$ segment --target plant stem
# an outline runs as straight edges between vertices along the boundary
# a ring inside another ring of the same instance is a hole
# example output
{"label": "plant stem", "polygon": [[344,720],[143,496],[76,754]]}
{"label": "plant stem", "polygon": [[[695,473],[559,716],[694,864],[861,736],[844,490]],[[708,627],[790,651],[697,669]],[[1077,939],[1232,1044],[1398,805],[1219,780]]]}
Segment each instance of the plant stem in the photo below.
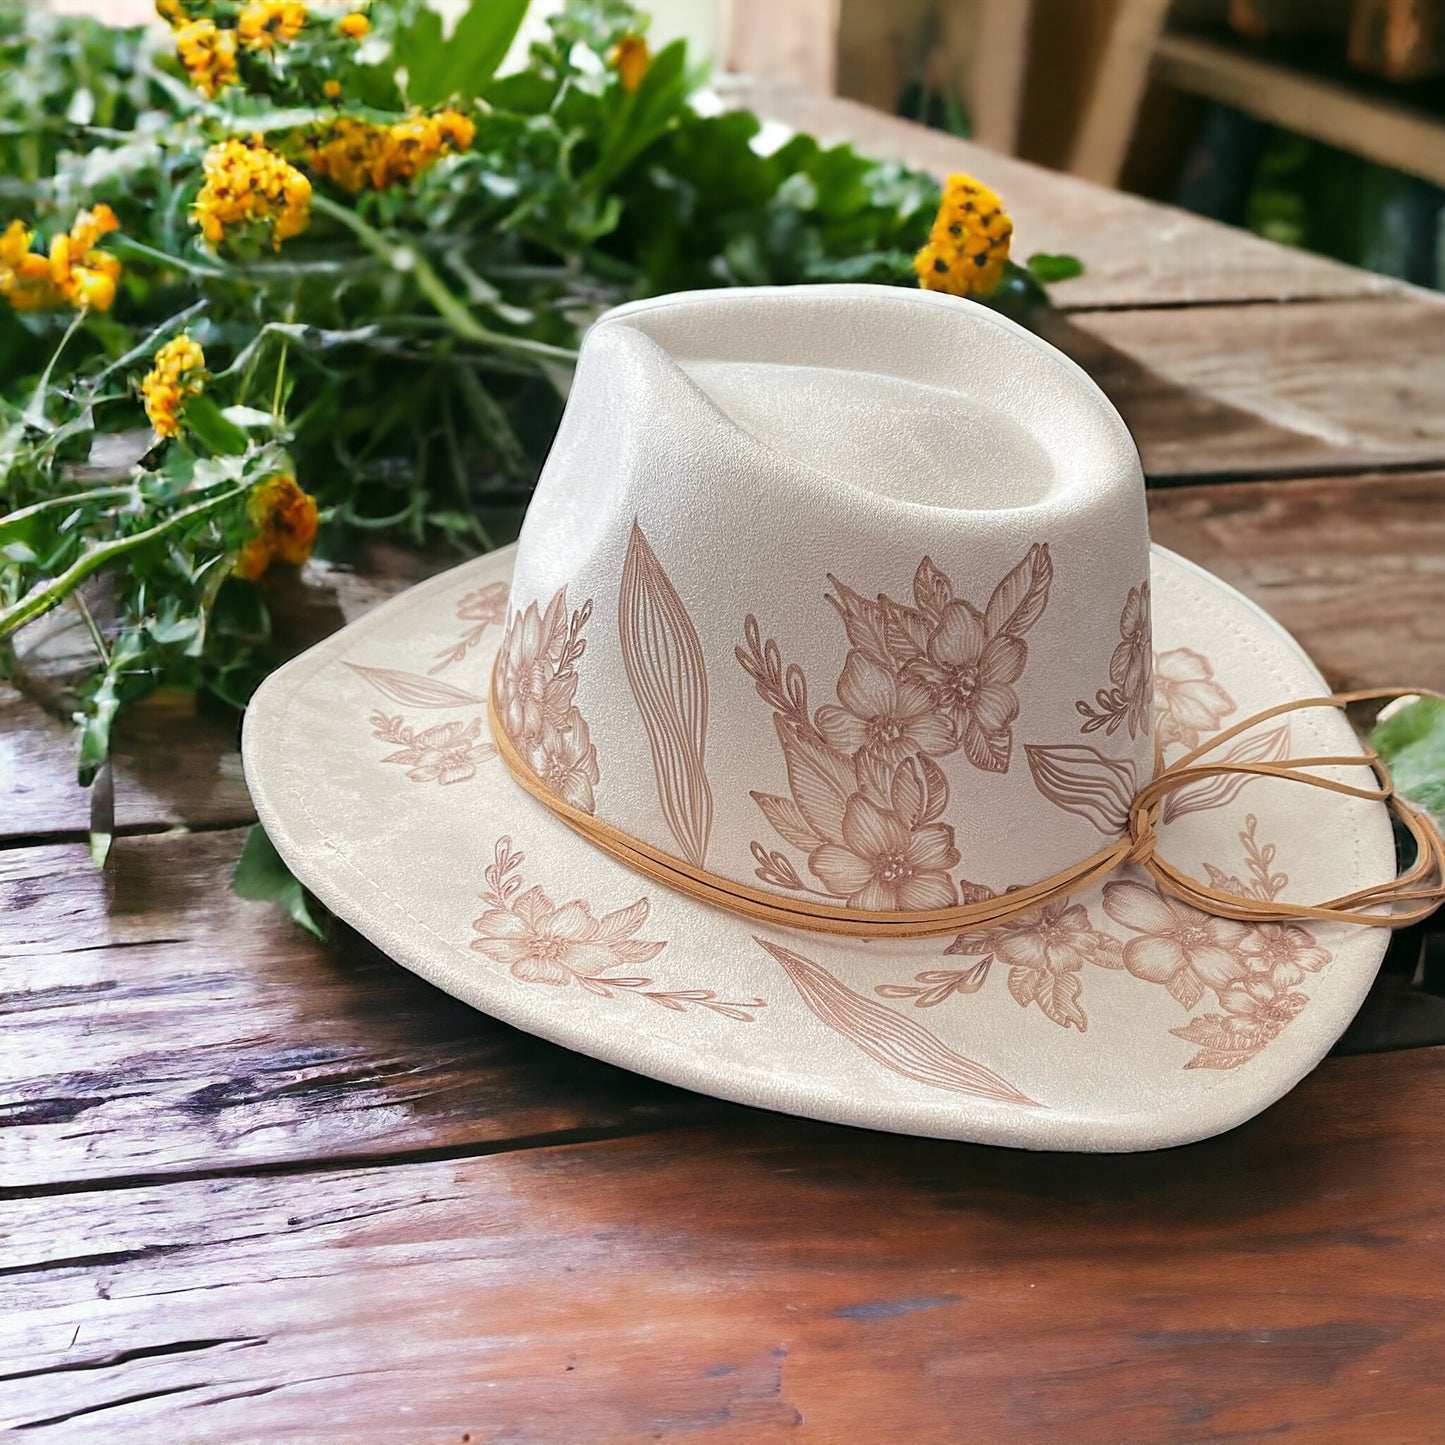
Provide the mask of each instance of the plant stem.
{"label": "plant stem", "polygon": [[250,484],[242,484],[224,493],[180,510],[156,525],[139,532],[99,544],[84,554],[60,575],[34,588],[17,602],[0,612],[0,638],[56,606],[90,573],[130,551],[162,536],[180,523],[213,510],[248,491]]}
{"label": "plant stem", "polygon": [[54,369],[60,356],[88,313],[88,308],[83,307],[77,312],[48,363],[26,407],[23,418],[27,424],[46,430],[50,429],[44,415],[44,401]]}
{"label": "plant stem", "polygon": [[82,503],[123,498],[135,499],[138,495],[134,487],[118,486],[71,493],[47,499],[7,514],[0,521],[0,530],[7,529],[42,512],[59,507]]}
{"label": "plant stem", "polygon": [[173,331],[178,331],[192,318],[206,309],[208,301],[201,299],[168,318],[155,328],[139,343],[85,382],[90,399],[94,400],[102,384],[118,370],[125,368],[138,358],[151,355],[161,339]]}
{"label": "plant stem", "polygon": [[213,279],[223,279],[229,274],[226,270],[216,267],[211,267],[163,252],[126,236],[117,236],[111,246],[119,255],[129,253],[144,259],[197,276]]}
{"label": "plant stem", "polygon": [[80,591],[76,590],[71,595],[71,599],[75,603],[90,634],[103,665],[109,670],[111,663],[111,656],[93,616]]}
{"label": "plant stem", "polygon": [[289,347],[289,337],[283,334],[281,344],[271,408],[272,415],[279,421],[284,421],[281,411],[283,387]]}
{"label": "plant stem", "polygon": [[352,231],[368,249],[398,269],[412,271],[418,287],[453,331],[462,338],[496,347],[559,360],[575,361],[578,353],[573,350],[530,339],[493,332],[480,324],[463,302],[450,291],[426,258],[415,248],[396,244],[352,212],[323,196],[313,195],[312,208],[335,219]]}

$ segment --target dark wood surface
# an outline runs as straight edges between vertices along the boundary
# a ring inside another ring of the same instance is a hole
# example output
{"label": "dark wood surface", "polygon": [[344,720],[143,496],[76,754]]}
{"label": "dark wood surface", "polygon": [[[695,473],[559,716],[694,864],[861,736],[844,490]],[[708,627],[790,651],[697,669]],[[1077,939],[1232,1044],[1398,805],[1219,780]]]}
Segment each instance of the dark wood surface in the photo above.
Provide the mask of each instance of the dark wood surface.
{"label": "dark wood surface", "polygon": [[23,1262],[24,1309],[0,1316],[0,1350],[37,1375],[0,1381],[0,1419],[68,1421],[79,1440],[535,1441],[1254,1440],[1277,1436],[1370,1442],[1439,1439],[1438,1361],[1445,1346],[1445,1215],[1438,1150],[1445,1084],[1438,1056],[1396,1054],[1340,1061],[1318,1072],[1271,1112],[1224,1139],[1154,1155],[1070,1159],[875,1135],[732,1107],[708,1120],[581,1142],[563,1134],[360,1168],[330,1163],[27,1197],[0,1204],[9,1249]]}
{"label": "dark wood surface", "polygon": [[[768,1115],[655,1084],[514,1032],[421,983],[342,927],[323,945],[227,887],[251,814],[235,750],[235,719],[164,697],[136,710],[116,747],[118,841],[104,873],[90,865],[68,729],[14,693],[0,694],[0,1426],[36,1426],[39,1438],[121,1441],[916,1441],[1439,1440],[1445,1411],[1445,1047],[1442,1000],[1416,986],[1420,939],[1403,940],[1338,1054],[1259,1120],[1205,1145],[1135,1157],[1042,1156],[877,1135]],[[1153,535],[1256,597],[1304,642],[1336,685],[1445,682],[1445,312],[1437,298],[997,157],[849,104],[770,98],[782,119],[942,170],[972,169],[1005,192],[1027,248],[1078,251],[1089,274],[1063,288],[1049,334],[1096,375],[1133,425],[1150,478]],[[436,565],[378,552],[358,571],[323,569],[276,601],[297,645],[343,623]]]}

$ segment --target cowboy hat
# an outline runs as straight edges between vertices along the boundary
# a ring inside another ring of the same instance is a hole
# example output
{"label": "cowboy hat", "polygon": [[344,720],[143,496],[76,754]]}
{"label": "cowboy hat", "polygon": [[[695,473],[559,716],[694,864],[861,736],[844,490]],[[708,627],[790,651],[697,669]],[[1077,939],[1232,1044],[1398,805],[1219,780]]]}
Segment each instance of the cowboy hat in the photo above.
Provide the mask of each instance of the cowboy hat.
{"label": "cowboy hat", "polygon": [[689,293],[634,303],[608,313],[588,333],[563,421],[518,542],[413,588],[272,674],[247,711],[243,762],[260,819],[289,867],[329,908],[402,964],[472,1005],[549,1040],[665,1081],[760,1107],[894,1131],[1035,1148],[1121,1151],[1179,1144],[1233,1127],[1282,1095],[1316,1064],[1356,1011],[1382,960],[1386,930],[1299,908],[1385,886],[1397,873],[1391,818],[1380,800],[1284,777],[1288,759],[1331,759],[1316,776],[1359,782],[1363,749],[1338,710],[1274,711],[1328,691],[1300,646],[1245,596],[1148,539],[1142,474],[1131,438],[1113,407],[1073,362],[985,307],[934,293],[847,285]]}

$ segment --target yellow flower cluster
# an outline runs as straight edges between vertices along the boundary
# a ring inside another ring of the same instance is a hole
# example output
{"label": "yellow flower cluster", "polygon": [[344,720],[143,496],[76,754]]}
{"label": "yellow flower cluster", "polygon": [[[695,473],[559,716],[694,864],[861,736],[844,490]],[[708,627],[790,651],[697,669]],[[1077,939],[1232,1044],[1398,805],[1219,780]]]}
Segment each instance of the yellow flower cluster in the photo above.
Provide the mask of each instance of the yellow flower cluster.
{"label": "yellow flower cluster", "polygon": [[48,257],[31,251],[33,232],[19,220],[12,221],[0,238],[0,293],[15,310],[49,309],[68,304],[76,308],[107,311],[113,303],[121,268],[117,257],[97,248],[101,236],[118,229],[119,223],[110,207],[104,204],[79,212],[69,232],[53,236]]}
{"label": "yellow flower cluster", "polygon": [[650,64],[651,56],[646,40],[641,35],[629,34],[622,37],[612,49],[608,56],[608,62],[617,73],[625,92],[635,93],[640,86]]}
{"label": "yellow flower cluster", "polygon": [[174,30],[177,53],[192,84],[208,98],[214,98],[222,88],[235,83],[237,79],[237,31],[218,28],[211,19],[205,18],[180,25]]}
{"label": "yellow flower cluster", "polygon": [[337,28],[340,33],[359,42],[369,33],[370,27],[369,18],[362,12],[351,12],[341,18],[338,23]]}
{"label": "yellow flower cluster", "polygon": [[916,255],[914,265],[921,287],[960,296],[988,296],[1002,281],[1008,259],[1013,226],[996,193],[966,175],[952,175],[947,179],[941,205],[927,244]]}
{"label": "yellow flower cluster", "polygon": [[117,258],[97,248],[101,236],[119,229],[119,222],[109,206],[102,204],[91,210],[80,210],[68,234],[55,235],[50,246],[51,279],[65,300],[78,309],[85,307],[99,311],[108,311],[113,303],[121,268]]}
{"label": "yellow flower cluster", "polygon": [[289,44],[299,35],[307,20],[307,6],[299,0],[251,0],[240,11],[237,23],[237,33],[241,46],[252,51],[271,51],[277,43]]}
{"label": "yellow flower cluster", "polygon": [[433,116],[415,115],[385,127],[348,117],[339,118],[329,129],[323,141],[307,148],[306,161],[316,174],[328,177],[346,191],[357,193],[369,184],[378,191],[413,179],[443,155],[469,149],[475,134],[475,123],[459,112],[447,110]]}
{"label": "yellow flower cluster", "polygon": [[179,413],[186,400],[202,392],[205,376],[205,358],[202,348],[185,332],[159,347],[154,356],[152,369],[142,381],[142,393],[146,414],[158,434],[163,437],[176,437],[180,431]]}
{"label": "yellow flower cluster", "polygon": [[273,248],[279,249],[282,242],[304,231],[310,220],[311,184],[305,175],[259,143],[259,137],[249,143],[235,138],[210,147],[203,161],[205,180],[192,209],[192,218],[212,246],[222,243],[230,227],[260,224],[269,226]]}
{"label": "yellow flower cluster", "polygon": [[236,559],[235,573],[249,580],[256,580],[266,572],[273,560],[299,566],[311,556],[318,524],[318,508],[315,499],[301,489],[292,475],[276,475],[261,483],[248,498],[248,518],[257,532],[242,548]]}
{"label": "yellow flower cluster", "polygon": [[47,257],[30,251],[33,233],[21,220],[13,220],[0,237],[0,293],[15,310],[33,310],[62,305],[62,299],[51,281],[49,263]]}

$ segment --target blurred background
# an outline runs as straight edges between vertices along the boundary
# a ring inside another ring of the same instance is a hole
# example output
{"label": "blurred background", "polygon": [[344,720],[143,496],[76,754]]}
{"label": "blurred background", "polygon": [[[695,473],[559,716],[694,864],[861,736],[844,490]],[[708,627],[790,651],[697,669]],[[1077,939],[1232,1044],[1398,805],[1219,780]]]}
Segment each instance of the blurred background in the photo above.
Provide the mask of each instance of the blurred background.
{"label": "blurred background", "polygon": [[[844,95],[1050,167],[1166,201],[1269,237],[1427,286],[1445,289],[1445,0],[652,0],[653,46],[684,36],[694,59],[809,92]],[[149,0],[50,0],[56,10],[84,11],[122,24],[154,16]],[[553,4],[537,0],[515,48],[519,56]]]}

